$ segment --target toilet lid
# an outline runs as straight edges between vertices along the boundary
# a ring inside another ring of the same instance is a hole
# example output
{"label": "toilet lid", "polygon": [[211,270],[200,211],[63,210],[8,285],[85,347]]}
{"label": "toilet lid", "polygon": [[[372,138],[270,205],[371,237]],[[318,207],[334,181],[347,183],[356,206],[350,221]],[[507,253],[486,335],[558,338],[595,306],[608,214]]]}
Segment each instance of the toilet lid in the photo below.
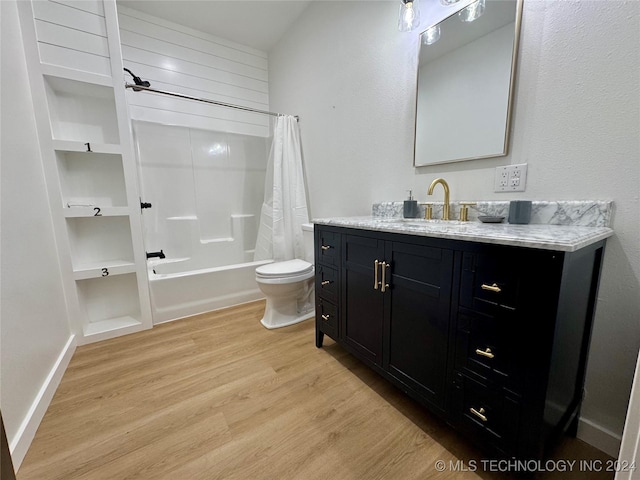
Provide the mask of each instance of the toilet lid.
{"label": "toilet lid", "polygon": [[283,277],[304,274],[312,271],[313,265],[303,260],[297,259],[287,261],[270,263],[256,268],[256,275],[263,277]]}

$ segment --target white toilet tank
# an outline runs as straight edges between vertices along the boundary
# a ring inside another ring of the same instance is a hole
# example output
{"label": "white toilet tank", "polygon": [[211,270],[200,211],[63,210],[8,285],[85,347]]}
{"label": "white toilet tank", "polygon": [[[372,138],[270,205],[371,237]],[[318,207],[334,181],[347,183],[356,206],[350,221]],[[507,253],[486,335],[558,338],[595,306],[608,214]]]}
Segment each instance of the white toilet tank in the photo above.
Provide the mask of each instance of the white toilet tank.
{"label": "white toilet tank", "polygon": [[314,263],[314,245],[313,224],[309,223],[304,223],[306,224],[302,224],[303,233],[304,249],[304,260],[312,264]]}

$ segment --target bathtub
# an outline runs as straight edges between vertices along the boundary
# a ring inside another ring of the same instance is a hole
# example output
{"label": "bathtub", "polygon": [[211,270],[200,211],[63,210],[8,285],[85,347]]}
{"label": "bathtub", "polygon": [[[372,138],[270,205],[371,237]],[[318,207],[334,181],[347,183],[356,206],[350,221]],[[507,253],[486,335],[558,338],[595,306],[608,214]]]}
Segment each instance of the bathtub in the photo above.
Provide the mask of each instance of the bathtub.
{"label": "bathtub", "polygon": [[270,263],[272,260],[252,262],[187,271],[183,271],[183,267],[188,263],[174,260],[165,262],[154,262],[149,267],[149,280],[153,323],[158,324],[189,316],[260,299],[264,298],[255,280],[255,270],[258,266]]}

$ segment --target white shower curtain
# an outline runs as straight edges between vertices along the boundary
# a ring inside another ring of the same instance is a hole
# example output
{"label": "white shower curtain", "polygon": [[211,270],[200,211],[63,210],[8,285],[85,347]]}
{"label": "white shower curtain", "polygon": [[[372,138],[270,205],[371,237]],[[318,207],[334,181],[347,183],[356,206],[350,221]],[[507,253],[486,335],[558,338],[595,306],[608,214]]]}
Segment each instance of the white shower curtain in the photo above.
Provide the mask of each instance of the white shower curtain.
{"label": "white shower curtain", "polygon": [[272,146],[268,162],[265,183],[265,199],[262,207],[254,260],[264,260],[273,258],[276,262],[304,257],[304,245],[301,225],[309,221],[303,172],[299,130],[296,118],[288,115],[276,117]]}

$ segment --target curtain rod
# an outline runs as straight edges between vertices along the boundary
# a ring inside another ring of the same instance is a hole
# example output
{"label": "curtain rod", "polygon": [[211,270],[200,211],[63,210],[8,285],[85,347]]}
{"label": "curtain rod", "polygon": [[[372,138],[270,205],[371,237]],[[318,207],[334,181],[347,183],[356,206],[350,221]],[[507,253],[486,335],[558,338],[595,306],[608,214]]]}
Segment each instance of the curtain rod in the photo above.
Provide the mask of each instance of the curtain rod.
{"label": "curtain rod", "polygon": [[[190,96],[174,92],[166,91],[129,83],[125,83],[125,88],[130,88],[136,91],[147,91],[176,97],[186,99],[198,101],[215,105],[237,109],[250,112],[264,114],[272,116],[285,116],[285,114],[266,111],[218,101]],[[298,115],[293,117],[298,121],[300,121]]]}

